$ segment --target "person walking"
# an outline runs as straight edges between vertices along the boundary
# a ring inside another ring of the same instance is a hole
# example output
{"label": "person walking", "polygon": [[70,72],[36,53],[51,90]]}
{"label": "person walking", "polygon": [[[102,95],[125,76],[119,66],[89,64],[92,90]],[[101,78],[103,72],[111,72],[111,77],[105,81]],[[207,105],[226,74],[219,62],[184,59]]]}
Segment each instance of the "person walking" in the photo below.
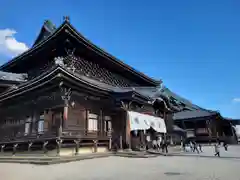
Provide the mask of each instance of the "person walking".
{"label": "person walking", "polygon": [[214,156],[216,156],[220,157],[220,153],[219,144],[218,143],[214,145],[215,147],[215,152]]}
{"label": "person walking", "polygon": [[197,145],[199,146],[199,151],[202,152],[203,152],[202,149],[202,145],[201,144]]}
{"label": "person walking", "polygon": [[149,134],[148,136],[147,134],[146,139],[146,150],[149,150],[150,147],[149,147],[151,139]]}
{"label": "person walking", "polygon": [[196,142],[194,140],[193,145],[193,152],[195,152],[196,151],[199,155],[199,152],[198,147]]}
{"label": "person walking", "polygon": [[155,138],[152,142],[152,144],[153,150],[157,150],[157,140]]}
{"label": "person walking", "polygon": [[182,148],[185,153],[186,151],[186,143],[184,142],[182,142]]}
{"label": "person walking", "polygon": [[189,143],[191,151],[194,152],[194,149],[192,141],[189,142]]}
{"label": "person walking", "polygon": [[169,142],[167,140],[165,143],[165,149],[166,155],[168,152],[168,148]]}
{"label": "person walking", "polygon": [[161,145],[162,153],[166,152],[165,153],[165,156],[168,152],[168,144],[166,140],[163,140]]}
{"label": "person walking", "polygon": [[228,145],[226,141],[224,141],[223,144],[225,151],[228,151]]}
{"label": "person walking", "polygon": [[161,137],[159,137],[161,136],[157,137],[157,150],[160,151],[161,145]]}

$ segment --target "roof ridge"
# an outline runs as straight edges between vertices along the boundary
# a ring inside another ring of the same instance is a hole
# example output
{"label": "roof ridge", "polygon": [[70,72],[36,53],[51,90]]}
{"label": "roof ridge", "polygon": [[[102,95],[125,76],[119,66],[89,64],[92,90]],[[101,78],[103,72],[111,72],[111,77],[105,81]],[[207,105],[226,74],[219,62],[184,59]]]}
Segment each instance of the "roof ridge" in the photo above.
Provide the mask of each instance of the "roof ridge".
{"label": "roof ridge", "polygon": [[54,23],[53,24],[51,20],[45,20],[43,27],[44,25],[45,29],[46,27],[48,31],[52,31],[51,32],[56,30],[57,28],[55,24]]}
{"label": "roof ridge", "polygon": [[129,70],[132,71],[133,74],[135,74],[139,75],[146,80],[150,81],[158,86],[162,83],[162,80],[157,80],[136,69],[130,65],[124,62],[113,55],[97,45],[87,38],[74,27],[69,21],[70,20],[65,20],[65,21],[67,24],[77,36],[78,36],[86,43],[88,43],[92,49],[96,50],[103,55],[111,60],[113,60],[121,66],[123,66]]}
{"label": "roof ridge", "polygon": [[[47,20],[42,28],[38,38],[36,40],[34,44],[30,49],[15,57],[6,63],[4,63],[1,67],[0,65],[0,69],[5,70],[12,64],[18,60],[28,55],[35,50],[43,45],[59,32],[60,32],[63,27],[67,27],[70,32],[71,30],[73,36],[81,41],[85,46],[89,46],[89,48],[102,56],[110,62],[121,68],[122,68],[133,75],[138,77],[138,78],[143,80],[146,84],[150,84],[154,86],[154,87],[159,86],[160,83],[161,85],[161,79],[160,81],[153,78],[136,69],[130,65],[124,62],[117,58],[113,55],[102,49],[91,41],[89,40],[85,37],[68,21],[64,20],[64,22],[53,32],[49,35],[47,34],[49,33],[47,29],[45,29],[48,25],[52,26],[53,25],[50,20]],[[45,34],[47,36],[44,38]]]}

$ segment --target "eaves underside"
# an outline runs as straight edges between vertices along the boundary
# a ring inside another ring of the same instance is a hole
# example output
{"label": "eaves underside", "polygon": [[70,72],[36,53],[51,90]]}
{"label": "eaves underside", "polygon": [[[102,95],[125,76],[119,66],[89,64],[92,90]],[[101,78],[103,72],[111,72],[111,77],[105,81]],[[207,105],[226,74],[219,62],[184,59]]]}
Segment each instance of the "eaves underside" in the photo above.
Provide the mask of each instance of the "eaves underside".
{"label": "eaves underside", "polygon": [[0,101],[2,101],[6,99],[12,98],[18,95],[25,94],[23,93],[29,92],[37,88],[43,87],[46,84],[54,80],[59,79],[59,82],[63,80],[72,84],[75,84],[75,86],[83,87],[92,91],[92,92],[96,92],[110,95],[116,93],[127,93],[125,92],[131,93],[142,99],[147,101],[150,98],[148,97],[129,89],[125,90],[120,88],[114,88],[114,87],[92,79],[82,75],[76,74],[73,73],[59,66],[55,66],[57,67],[52,68],[45,72],[41,75],[27,82],[20,84],[17,88],[10,91],[8,91],[0,95]]}

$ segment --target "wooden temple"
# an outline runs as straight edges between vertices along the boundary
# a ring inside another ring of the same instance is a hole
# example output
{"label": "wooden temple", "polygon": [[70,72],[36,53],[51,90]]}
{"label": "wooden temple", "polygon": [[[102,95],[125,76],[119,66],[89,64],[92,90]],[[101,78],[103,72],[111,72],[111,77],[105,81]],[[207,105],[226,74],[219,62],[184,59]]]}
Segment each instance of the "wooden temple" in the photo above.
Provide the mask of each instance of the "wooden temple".
{"label": "wooden temple", "polygon": [[39,35],[30,49],[6,63],[0,67],[0,144],[1,152],[17,153],[20,152],[36,152],[49,154],[66,155],[72,155],[81,153],[104,152],[112,149],[114,142],[121,148],[132,148],[134,145],[133,136],[136,136],[141,143],[144,144],[145,131],[140,128],[140,132],[136,127],[133,134],[131,127],[133,122],[129,122],[131,112],[135,113],[136,117],[134,117],[135,126],[140,125],[138,117],[142,119],[141,115],[145,114],[144,119],[145,125],[157,130],[161,134],[171,130],[172,126],[172,111],[163,98],[157,98],[152,95],[157,93],[161,82],[153,79],[125,64],[97,46],[92,43],[80,34],[71,24],[67,16],[61,25],[57,29],[50,21],[46,21],[42,27]]}
{"label": "wooden temple", "polygon": [[172,130],[168,131],[168,135],[171,135],[176,141],[180,142],[180,136],[185,137],[183,138],[194,140],[198,142],[206,143],[207,142],[226,141],[229,143],[237,143],[237,135],[236,128],[233,126],[236,121],[232,121],[227,118],[222,117],[218,111],[213,111],[205,109],[194,104],[190,101],[180,96],[173,92],[165,86],[162,85],[161,89],[155,94],[156,98],[160,97],[163,98],[173,113],[172,114],[173,123]]}
{"label": "wooden temple", "polygon": [[174,125],[186,131],[186,138],[194,140],[201,143],[221,141],[226,141],[229,143],[236,143],[235,133],[230,122],[225,119],[227,118],[222,117],[218,111],[214,111],[205,109],[193,104],[189,101],[179,96],[174,93],[170,93],[168,89],[166,92],[170,97],[170,99],[174,99],[176,103],[175,104],[176,108],[178,108],[178,111],[175,111],[173,117]]}

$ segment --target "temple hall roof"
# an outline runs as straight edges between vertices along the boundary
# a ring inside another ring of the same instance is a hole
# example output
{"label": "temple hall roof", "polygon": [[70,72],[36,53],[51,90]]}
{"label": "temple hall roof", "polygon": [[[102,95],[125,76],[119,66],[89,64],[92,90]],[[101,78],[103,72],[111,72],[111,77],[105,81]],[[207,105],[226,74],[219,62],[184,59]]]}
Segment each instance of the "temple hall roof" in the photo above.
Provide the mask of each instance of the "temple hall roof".
{"label": "temple hall roof", "polygon": [[175,113],[174,114],[173,119],[176,120],[181,120],[194,119],[203,117],[207,117],[212,116],[217,114],[219,113],[215,111],[205,110],[195,110],[193,111],[183,111]]}
{"label": "temple hall roof", "polygon": [[39,43],[48,38],[48,36],[49,36],[55,32],[57,28],[56,27],[50,20],[46,20],[44,23],[44,25],[42,27],[40,32],[33,45],[34,46]]}
{"label": "temple hall roof", "polygon": [[[50,21],[45,22],[42,28],[40,33],[35,42],[33,47],[28,50],[20,55],[14,58],[0,67],[0,70],[11,72],[25,72],[26,69],[19,71],[17,70],[25,63],[32,61],[33,54],[37,56],[40,51],[44,51],[46,49],[43,47],[49,47],[57,42],[59,46],[65,46],[67,41],[73,41],[78,44],[73,46],[78,47],[92,58],[99,59],[99,61],[105,64],[114,71],[118,71],[118,73],[123,73],[127,76],[132,80],[139,82],[139,84],[144,85],[157,86],[161,84],[161,80],[156,80],[133,68],[126,64],[122,61],[118,59],[104,50],[100,48],[87,39],[73,27],[69,20],[65,20],[57,29]],[[56,49],[49,49],[49,53]],[[47,50],[43,53],[48,53]]]}

